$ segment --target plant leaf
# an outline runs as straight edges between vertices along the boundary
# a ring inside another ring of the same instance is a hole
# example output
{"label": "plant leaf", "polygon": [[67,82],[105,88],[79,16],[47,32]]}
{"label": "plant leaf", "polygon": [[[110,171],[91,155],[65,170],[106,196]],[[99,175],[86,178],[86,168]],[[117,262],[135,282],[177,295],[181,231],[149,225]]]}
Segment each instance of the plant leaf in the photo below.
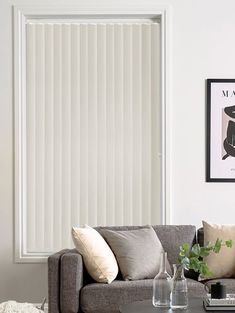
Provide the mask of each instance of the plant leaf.
{"label": "plant leaf", "polygon": [[208,251],[212,251],[213,249],[213,247],[210,241],[209,241],[204,245],[203,249],[204,248]]}
{"label": "plant leaf", "polygon": [[213,276],[213,274],[209,269],[207,264],[203,261],[201,261],[200,264],[200,273],[204,276],[202,277],[209,278]]}
{"label": "plant leaf", "polygon": [[193,256],[200,256],[201,248],[199,244],[194,244],[191,250]]}
{"label": "plant leaf", "polygon": [[185,257],[181,259],[181,264],[182,264],[184,268],[188,270],[189,269],[189,265],[190,261],[188,257]]}
{"label": "plant leaf", "polygon": [[184,243],[181,247],[180,245],[180,254],[179,252],[180,257],[183,257],[188,255],[189,253],[190,247],[188,243]]}
{"label": "plant leaf", "polygon": [[203,257],[209,256],[211,249],[212,248],[201,247],[200,252],[200,256]]}
{"label": "plant leaf", "polygon": [[231,248],[233,245],[233,241],[231,240],[227,240],[225,243],[228,248]]}
{"label": "plant leaf", "polygon": [[190,257],[189,262],[189,269],[191,269],[195,271],[196,272],[198,272],[200,269],[200,262],[198,258],[199,257]]}
{"label": "plant leaf", "polygon": [[216,242],[214,246],[213,250],[215,253],[219,253],[219,252],[221,248],[222,242],[223,241],[217,238]]}

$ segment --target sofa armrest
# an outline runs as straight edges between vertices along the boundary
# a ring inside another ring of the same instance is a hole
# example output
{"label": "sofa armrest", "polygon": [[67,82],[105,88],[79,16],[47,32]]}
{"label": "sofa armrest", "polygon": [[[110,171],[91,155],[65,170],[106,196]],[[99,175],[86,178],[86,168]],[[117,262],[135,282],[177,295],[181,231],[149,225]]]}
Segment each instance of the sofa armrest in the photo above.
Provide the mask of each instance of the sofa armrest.
{"label": "sofa armrest", "polygon": [[79,312],[79,303],[80,291],[83,286],[83,278],[84,274],[83,267],[83,260],[81,255],[74,249],[65,254],[61,258],[61,266],[60,297],[60,308],[62,313],[75,313]]}
{"label": "sofa armrest", "polygon": [[49,312],[52,313],[60,313],[60,270],[61,256],[65,253],[69,251],[68,249],[64,249],[48,257],[48,304]]}

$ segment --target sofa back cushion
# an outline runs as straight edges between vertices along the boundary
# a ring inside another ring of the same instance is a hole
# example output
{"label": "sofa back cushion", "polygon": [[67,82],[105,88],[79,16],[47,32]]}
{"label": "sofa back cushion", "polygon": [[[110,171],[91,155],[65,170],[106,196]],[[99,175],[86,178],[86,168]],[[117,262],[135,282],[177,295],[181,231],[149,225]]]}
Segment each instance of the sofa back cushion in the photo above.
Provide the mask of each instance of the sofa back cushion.
{"label": "sofa back cushion", "polygon": [[153,226],[153,227],[157,234],[162,244],[163,248],[167,253],[169,262],[171,264],[178,263],[179,251],[179,247],[184,243],[188,243],[191,247],[196,241],[196,227],[192,225],[156,225],[158,226]]}

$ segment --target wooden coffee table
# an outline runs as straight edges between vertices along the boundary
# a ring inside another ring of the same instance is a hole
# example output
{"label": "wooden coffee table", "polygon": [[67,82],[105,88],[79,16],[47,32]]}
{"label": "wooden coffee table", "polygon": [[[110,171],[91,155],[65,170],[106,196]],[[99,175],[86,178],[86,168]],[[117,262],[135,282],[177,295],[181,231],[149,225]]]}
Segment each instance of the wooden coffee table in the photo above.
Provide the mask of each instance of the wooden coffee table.
{"label": "wooden coffee table", "polygon": [[[176,312],[176,313],[180,312],[185,313],[204,313],[206,312],[203,306],[203,299],[201,298],[190,298],[189,301],[189,305],[187,309],[183,310],[172,310],[169,308],[157,308],[152,305],[152,301],[150,300],[140,301],[120,306],[119,311],[121,313],[171,313]],[[216,312],[218,313],[218,311],[209,311],[212,312]]]}

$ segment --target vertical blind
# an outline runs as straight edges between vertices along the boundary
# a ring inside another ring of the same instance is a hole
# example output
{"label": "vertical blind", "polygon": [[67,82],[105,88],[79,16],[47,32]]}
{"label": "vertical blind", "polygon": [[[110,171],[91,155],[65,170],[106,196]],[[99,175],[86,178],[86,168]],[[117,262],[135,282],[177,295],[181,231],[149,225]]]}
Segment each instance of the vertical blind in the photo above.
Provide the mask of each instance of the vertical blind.
{"label": "vertical blind", "polygon": [[26,26],[26,145],[25,179],[26,183],[26,199],[27,251],[45,253],[71,246],[70,226],[88,224],[92,226],[103,225],[139,225],[160,223],[161,213],[160,185],[161,177],[159,153],[161,144],[160,123],[160,25],[156,22],[123,22],[113,23],[109,22],[71,23],[28,22]]}

